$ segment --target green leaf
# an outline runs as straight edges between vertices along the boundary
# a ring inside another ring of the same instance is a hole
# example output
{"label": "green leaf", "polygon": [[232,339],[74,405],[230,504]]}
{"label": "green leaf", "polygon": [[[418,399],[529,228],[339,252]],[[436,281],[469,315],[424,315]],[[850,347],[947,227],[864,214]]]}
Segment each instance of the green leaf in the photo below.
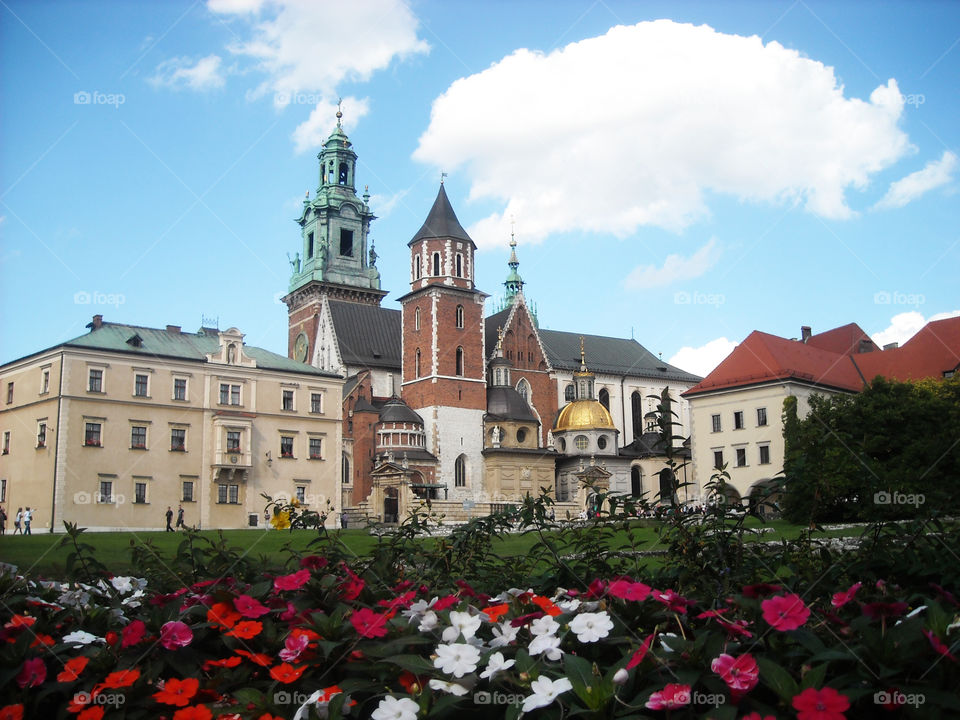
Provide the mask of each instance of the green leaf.
{"label": "green leaf", "polygon": [[806,689],[811,687],[818,688],[822,687],[826,674],[828,663],[823,663],[813,668],[805,673],[802,679],[801,689]]}
{"label": "green leaf", "polygon": [[756,659],[760,670],[760,679],[783,699],[789,702],[794,696],[798,694],[798,687],[796,682],[787,670],[778,664],[766,658],[760,657]]}
{"label": "green leaf", "polygon": [[234,697],[242,704],[253,704],[261,708],[265,703],[265,697],[262,692],[254,688],[247,687],[237,689],[233,693]]}

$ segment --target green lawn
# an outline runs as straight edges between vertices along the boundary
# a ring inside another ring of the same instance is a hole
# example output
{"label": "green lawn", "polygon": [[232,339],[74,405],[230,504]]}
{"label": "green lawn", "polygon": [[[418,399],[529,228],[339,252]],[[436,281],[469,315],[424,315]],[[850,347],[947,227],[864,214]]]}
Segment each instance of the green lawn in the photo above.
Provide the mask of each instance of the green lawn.
{"label": "green lawn", "polygon": [[[26,537],[8,535],[0,536],[0,561],[17,566],[21,573],[37,577],[63,577],[65,561],[71,548],[61,547],[64,534],[39,534]],[[135,573],[130,552],[130,545],[150,541],[162,557],[172,556],[183,539],[182,533],[152,532],[136,532],[83,533],[83,541],[96,547],[96,557],[116,574]],[[309,542],[316,538],[316,532],[306,530],[284,531],[252,530],[226,530],[222,532],[231,545],[244,549],[255,559],[263,558],[270,564],[282,562],[286,546],[307,551]],[[494,543],[495,552],[502,557],[526,555],[538,539],[535,533],[505,535]],[[335,531],[337,535],[352,554],[364,555],[370,552],[378,539],[362,529]],[[773,530],[753,539],[770,540],[797,537],[804,528],[777,519],[765,525]],[[634,537],[637,548],[644,551],[664,549],[655,527],[635,528]],[[858,535],[860,530],[854,528],[846,531],[830,531],[822,536]],[[747,527],[760,527],[761,523],[750,517]],[[620,546],[626,547],[628,543],[626,534],[621,534]],[[203,531],[204,535],[215,539],[217,531]],[[562,533],[557,533],[553,539],[562,541]]]}

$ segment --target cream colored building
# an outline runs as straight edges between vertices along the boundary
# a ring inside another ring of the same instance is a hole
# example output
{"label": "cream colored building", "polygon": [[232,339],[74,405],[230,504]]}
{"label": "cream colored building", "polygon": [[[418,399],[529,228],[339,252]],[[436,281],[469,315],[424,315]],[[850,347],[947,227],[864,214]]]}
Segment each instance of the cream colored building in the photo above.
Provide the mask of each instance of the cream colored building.
{"label": "cream colored building", "polygon": [[[64,520],[97,530],[153,530],[165,528],[167,508],[183,507],[185,524],[206,529],[263,527],[266,501],[261,494],[300,499],[307,508],[322,511],[339,503],[342,379],[328,372],[246,344],[240,331],[203,328],[194,335],[172,325],[160,330],[105,322],[95,315],[88,334],[0,367],[0,385],[6,402],[0,406],[0,490],[10,530],[18,507],[32,508],[34,532],[63,530]],[[339,522],[338,506],[326,522],[333,527]]]}

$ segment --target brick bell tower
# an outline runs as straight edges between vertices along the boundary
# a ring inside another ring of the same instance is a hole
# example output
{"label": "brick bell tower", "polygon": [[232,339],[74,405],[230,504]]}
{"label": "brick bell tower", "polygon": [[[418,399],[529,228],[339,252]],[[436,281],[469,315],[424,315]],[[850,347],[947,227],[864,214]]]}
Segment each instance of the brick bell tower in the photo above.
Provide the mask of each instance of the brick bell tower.
{"label": "brick bell tower", "polygon": [[489,296],[474,287],[476,245],[458,221],[441,181],[438,194],[425,222],[410,242],[410,292],[399,299],[402,306],[402,397],[424,420],[428,448],[440,459],[439,482],[446,483],[449,499],[483,499],[483,417],[486,410],[486,389],[484,347],[484,299]]}

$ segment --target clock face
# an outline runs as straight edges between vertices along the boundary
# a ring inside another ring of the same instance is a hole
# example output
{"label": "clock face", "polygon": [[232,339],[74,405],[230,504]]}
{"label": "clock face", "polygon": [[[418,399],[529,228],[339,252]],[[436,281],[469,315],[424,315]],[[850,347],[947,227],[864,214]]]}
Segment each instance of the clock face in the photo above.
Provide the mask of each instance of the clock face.
{"label": "clock face", "polygon": [[308,342],[305,334],[301,333],[296,339],[294,346],[294,359],[300,362],[306,362],[308,347]]}

